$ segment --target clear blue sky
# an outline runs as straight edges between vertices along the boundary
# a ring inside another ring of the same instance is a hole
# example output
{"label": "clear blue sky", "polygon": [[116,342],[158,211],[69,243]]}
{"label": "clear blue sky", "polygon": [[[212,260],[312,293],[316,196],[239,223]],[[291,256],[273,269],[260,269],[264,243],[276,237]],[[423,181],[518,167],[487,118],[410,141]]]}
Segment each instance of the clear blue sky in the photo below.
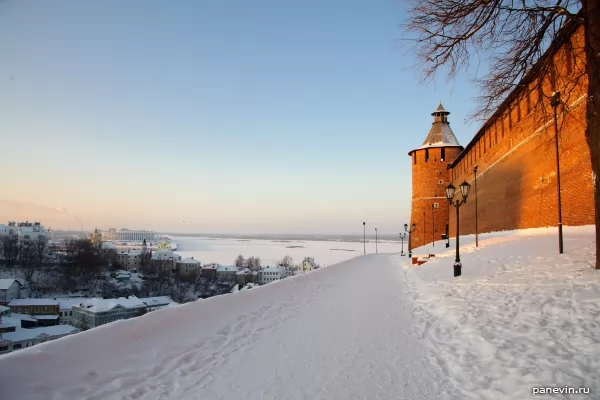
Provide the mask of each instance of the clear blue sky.
{"label": "clear blue sky", "polygon": [[42,219],[56,228],[87,228],[129,227],[167,231],[247,233],[350,233],[362,230],[362,220],[384,232],[397,232],[410,216],[411,164],[406,152],[421,145],[431,125],[431,113],[442,99],[459,142],[466,144],[479,125],[465,123],[465,115],[474,108],[475,88],[464,78],[447,84],[442,77],[430,85],[420,85],[417,61],[402,41],[406,9],[403,1],[251,1],[234,0],[158,1],[28,1],[0,0],[0,166],[1,170],[0,223],[13,218]]}

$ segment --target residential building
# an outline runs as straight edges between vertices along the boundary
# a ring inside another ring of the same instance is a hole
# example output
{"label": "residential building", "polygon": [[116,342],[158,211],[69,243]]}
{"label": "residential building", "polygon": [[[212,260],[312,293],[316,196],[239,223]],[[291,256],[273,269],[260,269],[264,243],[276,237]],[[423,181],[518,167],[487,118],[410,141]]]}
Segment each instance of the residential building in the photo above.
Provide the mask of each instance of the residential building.
{"label": "residential building", "polygon": [[257,276],[259,284],[265,284],[285,278],[285,269],[281,267],[268,267],[258,271],[258,275]]}
{"label": "residential building", "polygon": [[257,278],[257,273],[256,271],[252,271],[248,268],[244,268],[236,273],[236,281],[238,284],[243,286],[247,284],[247,283],[256,282]]}
{"label": "residential building", "polygon": [[22,285],[18,280],[14,279],[0,279],[0,305],[5,305],[12,300],[20,297],[20,292]]}
{"label": "residential building", "polygon": [[[28,329],[22,328],[13,324],[12,326],[8,326],[4,329],[11,329],[8,331],[0,331],[0,354],[6,353],[33,346],[37,344],[57,339],[80,331],[76,327],[68,325],[59,325]],[[0,317],[0,330],[4,324],[4,318]],[[8,325],[12,324],[12,321],[5,324]]]}
{"label": "residential building", "polygon": [[72,324],[83,329],[92,328],[112,322],[117,320],[126,319],[142,315],[147,312],[147,305],[138,298],[134,296],[130,296],[126,298],[110,299],[104,299],[94,298],[73,306]]}
{"label": "residential building", "polygon": [[239,270],[237,267],[233,266],[226,266],[220,265],[216,267],[216,276],[218,281],[223,282],[230,282],[232,283],[236,281],[236,275]]}
{"label": "residential building", "polygon": [[116,260],[119,265],[128,270],[135,269],[139,268],[142,258],[142,254],[143,254],[142,250],[135,250],[130,249],[126,250],[117,250]]}
{"label": "residential building", "polygon": [[151,258],[151,265],[155,267],[161,267],[170,266],[171,268],[175,268],[177,264],[181,259],[181,256],[175,253],[170,249],[166,248],[162,248],[152,253]]}
{"label": "residential building", "polygon": [[73,311],[72,309],[73,305],[80,304],[90,299],[89,298],[81,297],[77,298],[71,298],[61,299],[63,298],[56,299],[59,303],[59,324],[66,325],[71,325],[72,315],[73,317]]}
{"label": "residential building", "polygon": [[311,271],[320,267],[316,264],[313,257],[306,257],[299,265],[297,269],[298,271],[305,272]]}
{"label": "residential building", "polygon": [[12,313],[23,314],[28,314],[37,321],[37,326],[51,326],[59,324],[59,303],[57,300],[49,299],[13,299],[8,304],[9,309],[10,307]]}
{"label": "residential building", "polygon": [[203,266],[201,270],[202,272],[202,276],[207,278],[210,279],[216,279],[217,277],[217,273],[216,275],[218,265],[216,264],[209,264],[204,266]]}
{"label": "residential building", "polygon": [[185,276],[189,276],[194,274],[200,272],[201,268],[201,264],[200,261],[196,260],[192,257],[188,258],[181,260],[179,260],[176,264],[178,270],[181,275]]}

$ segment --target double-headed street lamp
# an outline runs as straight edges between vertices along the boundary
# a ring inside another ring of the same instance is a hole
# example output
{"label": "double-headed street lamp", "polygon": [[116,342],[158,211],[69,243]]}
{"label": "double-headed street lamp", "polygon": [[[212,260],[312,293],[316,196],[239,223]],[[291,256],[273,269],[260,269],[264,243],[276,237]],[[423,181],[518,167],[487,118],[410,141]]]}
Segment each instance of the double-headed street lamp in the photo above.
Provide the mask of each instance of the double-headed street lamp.
{"label": "double-headed street lamp", "polygon": [[555,141],[556,164],[557,172],[558,208],[558,222],[559,244],[559,253],[562,254],[563,252],[563,236],[562,227],[561,196],[560,173],[559,150],[558,133],[557,108],[561,103],[560,92],[557,91],[552,94],[551,101],[551,105],[554,110]]}
{"label": "double-headed street lamp", "polygon": [[404,238],[405,240],[407,234],[405,233],[399,233],[399,235],[401,242],[401,256],[405,255],[404,254],[403,250],[403,246]]}
{"label": "double-headed street lamp", "polygon": [[456,189],[451,183],[446,188],[446,194],[449,204],[453,205],[456,209],[456,255],[454,267],[454,277],[461,276],[461,271],[462,265],[460,261],[459,246],[459,209],[467,200],[471,185],[465,181],[461,184],[459,186],[462,197],[461,201],[460,199],[453,200],[455,195]]}
{"label": "double-headed street lamp", "polygon": [[411,257],[412,257],[412,252],[411,237],[411,233],[415,231],[416,229],[416,224],[413,223],[411,228],[409,231],[408,227],[408,223],[404,225],[405,231],[409,234],[408,239],[408,256]]}

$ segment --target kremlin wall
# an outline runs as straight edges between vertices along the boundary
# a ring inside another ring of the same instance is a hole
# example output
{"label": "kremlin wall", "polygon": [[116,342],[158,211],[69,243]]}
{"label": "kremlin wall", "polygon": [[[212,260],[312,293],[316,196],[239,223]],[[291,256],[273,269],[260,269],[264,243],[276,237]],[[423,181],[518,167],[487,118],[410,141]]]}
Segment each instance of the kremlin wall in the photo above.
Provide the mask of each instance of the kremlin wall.
{"label": "kremlin wall", "polygon": [[[445,195],[445,187],[451,182],[457,189],[457,199],[461,198],[458,187],[465,180],[472,186],[467,201],[460,209],[460,235],[475,234],[475,198],[477,197],[478,233],[507,230],[554,226],[558,224],[557,178],[554,117],[549,98],[554,91],[560,91],[562,103],[557,109],[558,117],[562,212],[563,226],[594,224],[593,181],[589,151],[585,136],[586,121],[585,117],[587,84],[585,76],[585,57],[582,28],[572,27],[564,30],[547,53],[553,67],[551,74],[540,72],[535,66],[486,122],[465,147],[460,145],[450,127],[449,114],[441,104],[433,114],[434,120],[431,129],[422,146],[409,152],[412,159],[412,204],[410,225],[415,224],[417,228],[411,236],[410,247],[415,248],[441,239],[447,228],[451,237],[456,236],[456,208],[448,205]],[[476,189],[474,166],[478,166]]]}

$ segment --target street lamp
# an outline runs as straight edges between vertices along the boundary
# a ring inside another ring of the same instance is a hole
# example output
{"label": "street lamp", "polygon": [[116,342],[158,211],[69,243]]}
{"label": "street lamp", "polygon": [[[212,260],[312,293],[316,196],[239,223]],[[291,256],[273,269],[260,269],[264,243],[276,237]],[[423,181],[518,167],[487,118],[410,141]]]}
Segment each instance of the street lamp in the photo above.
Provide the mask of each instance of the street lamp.
{"label": "street lamp", "polygon": [[467,200],[468,195],[470,190],[470,185],[465,181],[461,184],[459,186],[462,197],[461,201],[457,199],[453,201],[455,194],[456,188],[450,183],[446,188],[446,196],[448,200],[449,204],[453,205],[456,209],[456,255],[454,267],[454,277],[461,275],[461,270],[462,266],[460,261],[459,246],[459,209]]}
{"label": "street lamp", "polygon": [[376,238],[376,254],[378,253],[377,244],[377,236],[378,238],[377,233],[377,228],[375,228]]}
{"label": "street lamp", "polygon": [[412,257],[412,252],[411,237],[411,233],[415,231],[416,229],[416,224],[413,223],[411,228],[409,231],[408,227],[408,223],[404,225],[405,231],[409,234],[408,239],[408,257]]}
{"label": "street lamp", "polygon": [[433,202],[431,206],[432,214],[432,228],[433,242],[432,246],[435,247],[435,227],[434,210],[434,206]]}
{"label": "street lamp", "polygon": [[426,213],[424,210],[423,215],[423,245],[427,244],[426,243],[426,239],[425,236],[426,236],[425,219]]}
{"label": "street lamp", "polygon": [[557,91],[552,94],[551,101],[551,105],[554,110],[555,143],[556,162],[557,174],[558,205],[558,222],[559,244],[559,253],[562,254],[563,252],[563,239],[562,226],[561,197],[560,174],[559,149],[558,137],[557,108],[561,103],[560,92]]}
{"label": "street lamp", "polygon": [[403,245],[404,239],[405,239],[407,234],[406,233],[402,234],[404,233],[399,233],[399,236],[401,240],[401,246],[402,244],[401,251],[401,256],[403,256],[404,255],[403,250]]}
{"label": "street lamp", "polygon": [[364,255],[366,255],[366,224],[367,223],[363,222],[363,239],[364,251]]}
{"label": "street lamp", "polygon": [[475,231],[476,247],[478,247],[478,203],[477,182],[477,177],[478,165],[475,165],[473,169],[474,175],[475,200]]}

